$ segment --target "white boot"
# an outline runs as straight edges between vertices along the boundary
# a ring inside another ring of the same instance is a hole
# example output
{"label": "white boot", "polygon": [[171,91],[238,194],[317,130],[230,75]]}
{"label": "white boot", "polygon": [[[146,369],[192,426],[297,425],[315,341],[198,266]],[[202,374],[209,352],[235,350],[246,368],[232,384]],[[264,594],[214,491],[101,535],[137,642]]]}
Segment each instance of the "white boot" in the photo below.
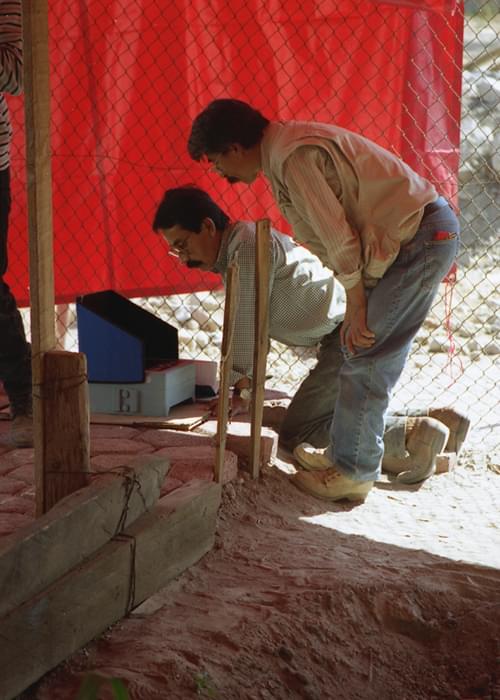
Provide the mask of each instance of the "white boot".
{"label": "white boot", "polygon": [[398,482],[409,484],[417,483],[426,479],[434,473],[436,465],[436,458],[443,450],[449,438],[450,434],[448,427],[438,420],[428,417],[419,417],[413,418],[409,417],[406,422],[405,433],[405,444],[407,456],[403,458],[399,455],[395,456],[385,452],[382,464],[383,470],[397,475]]}

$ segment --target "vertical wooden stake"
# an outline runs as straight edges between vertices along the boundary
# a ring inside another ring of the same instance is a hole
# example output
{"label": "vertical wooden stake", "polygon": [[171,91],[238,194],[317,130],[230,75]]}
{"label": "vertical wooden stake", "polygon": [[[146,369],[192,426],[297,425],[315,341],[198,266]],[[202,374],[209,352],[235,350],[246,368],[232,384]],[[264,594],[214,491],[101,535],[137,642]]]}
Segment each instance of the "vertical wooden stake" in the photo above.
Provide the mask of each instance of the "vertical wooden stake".
{"label": "vertical wooden stake", "polygon": [[42,455],[45,438],[45,412],[41,394],[43,371],[43,354],[55,348],[54,280],[53,271],[52,202],[50,149],[50,101],[47,0],[23,0],[23,29],[26,153],[28,219],[29,236],[30,274],[31,337],[32,351],[34,436],[35,456],[36,512],[40,516],[45,510],[45,466]]}
{"label": "vertical wooden stake", "polygon": [[228,415],[230,375],[232,367],[232,361],[233,337],[235,317],[239,299],[239,266],[236,258],[227,268],[225,292],[225,301],[221,355],[219,392],[216,439],[216,457],[214,473],[215,482],[221,483],[222,477],[226,439]]}
{"label": "vertical wooden stake", "polygon": [[270,223],[268,219],[264,219],[257,222],[256,229],[256,277],[255,281],[256,301],[254,353],[252,388],[251,423],[251,439],[250,468],[253,478],[258,478],[260,469],[260,443],[262,424],[266,369],[268,346],[270,255],[271,251]]}
{"label": "vertical wooden stake", "polygon": [[31,333],[32,349],[34,437],[35,456],[36,512],[40,516],[58,500],[87,482],[89,469],[88,450],[88,406],[85,359],[81,354],[53,352],[56,344],[55,327],[52,212],[50,126],[50,97],[47,0],[23,0],[23,24],[26,154],[30,271]]}
{"label": "vertical wooden stake", "polygon": [[89,432],[90,419],[86,370],[86,358],[84,354],[61,351],[52,351],[43,354],[43,375],[41,383],[44,425],[44,442],[42,447],[41,460],[45,467],[43,490],[43,502],[44,510],[48,510],[65,496],[88,484],[90,479]]}

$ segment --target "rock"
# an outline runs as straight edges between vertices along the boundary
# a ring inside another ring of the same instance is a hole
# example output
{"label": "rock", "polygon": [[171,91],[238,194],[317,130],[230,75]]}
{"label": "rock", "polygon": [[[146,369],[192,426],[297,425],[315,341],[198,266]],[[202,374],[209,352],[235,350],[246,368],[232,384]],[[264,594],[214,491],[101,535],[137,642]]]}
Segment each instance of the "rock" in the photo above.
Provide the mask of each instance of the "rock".
{"label": "rock", "polygon": [[175,312],[175,318],[179,323],[183,324],[188,321],[191,317],[191,312],[183,306],[180,306]]}
{"label": "rock", "polygon": [[200,326],[203,326],[210,318],[210,314],[202,307],[198,307],[197,309],[193,310],[192,314],[192,318],[197,321]]}
{"label": "rock", "polygon": [[500,354],[500,343],[496,341],[491,341],[483,348],[483,352],[488,355],[495,355]]}
{"label": "rock", "polygon": [[195,341],[198,347],[203,349],[209,345],[210,343],[210,339],[206,332],[200,330],[200,331],[197,332],[195,337]]}

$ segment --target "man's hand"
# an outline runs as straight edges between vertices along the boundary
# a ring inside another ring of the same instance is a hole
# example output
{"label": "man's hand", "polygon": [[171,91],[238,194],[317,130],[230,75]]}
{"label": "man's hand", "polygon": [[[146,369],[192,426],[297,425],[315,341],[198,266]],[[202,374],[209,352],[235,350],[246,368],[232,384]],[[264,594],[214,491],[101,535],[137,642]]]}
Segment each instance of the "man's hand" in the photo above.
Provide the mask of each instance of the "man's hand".
{"label": "man's hand", "polygon": [[[240,396],[233,394],[229,403],[229,419],[238,415],[248,414],[250,410],[250,399],[244,399]],[[210,412],[214,417],[218,415],[218,411],[219,399],[217,398],[212,401],[209,406]]]}
{"label": "man's hand", "polygon": [[353,354],[356,353],[355,346],[362,348],[371,347],[375,341],[375,334],[366,326],[366,299],[364,287],[361,280],[356,286],[346,290],[346,311],[344,320],[341,329],[341,343],[346,346],[349,352]]}

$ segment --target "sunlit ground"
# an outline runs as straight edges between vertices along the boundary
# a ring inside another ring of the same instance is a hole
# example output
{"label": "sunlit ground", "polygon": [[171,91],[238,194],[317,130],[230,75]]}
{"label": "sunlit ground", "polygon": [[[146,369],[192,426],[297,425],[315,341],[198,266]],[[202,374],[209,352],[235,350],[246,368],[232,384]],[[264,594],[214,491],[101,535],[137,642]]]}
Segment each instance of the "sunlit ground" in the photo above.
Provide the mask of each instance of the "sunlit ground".
{"label": "sunlit ground", "polygon": [[[390,483],[384,475],[370,493],[364,504],[357,506],[316,501],[325,504],[325,511],[318,515],[303,515],[301,520],[315,525],[332,529],[343,533],[360,535],[378,542],[395,545],[409,549],[421,550],[453,560],[500,568],[500,475],[485,466],[467,466],[468,461],[466,452],[459,465],[453,472],[436,475],[420,485],[410,486]],[[290,459],[285,453],[280,452],[275,466],[288,474],[296,471]]]}

